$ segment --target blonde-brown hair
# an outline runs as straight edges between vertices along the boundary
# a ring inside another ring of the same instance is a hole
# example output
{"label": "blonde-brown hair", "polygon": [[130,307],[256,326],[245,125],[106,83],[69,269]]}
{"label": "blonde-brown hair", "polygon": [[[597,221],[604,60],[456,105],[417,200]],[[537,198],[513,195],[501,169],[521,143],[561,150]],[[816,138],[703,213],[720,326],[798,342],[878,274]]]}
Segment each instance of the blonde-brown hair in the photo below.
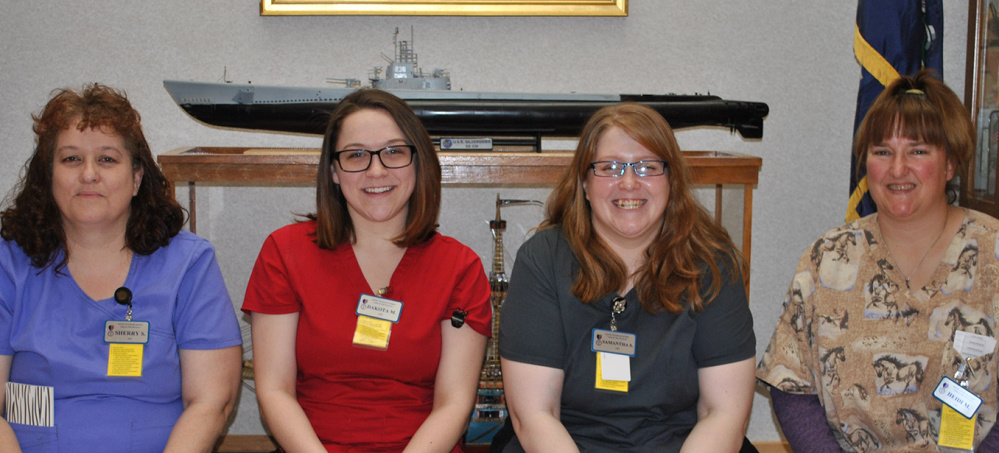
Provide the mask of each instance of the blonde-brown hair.
{"label": "blonde-brown hair", "polygon": [[937,79],[931,70],[923,69],[913,76],[903,76],[888,85],[870,107],[856,134],[853,151],[857,159],[857,170],[866,169],[868,151],[875,146],[897,136],[920,141],[944,149],[948,160],[953,164],[956,175],[965,175],[975,147],[975,133],[969,112],[955,93],[941,81]]}
{"label": "blonde-brown hair", "polygon": [[[646,252],[645,262],[637,272],[635,285],[644,308],[649,312],[668,311],[676,314],[683,310],[681,299],[687,299],[695,311],[709,303],[720,292],[723,280],[717,260],[728,260],[732,281],[737,281],[744,271],[742,258],[726,232],[692,196],[691,177],[671,128],[662,116],[649,107],[635,103],[623,103],[598,110],[585,126],[572,162],[548,199],[546,217],[540,228],[558,227],[562,229],[580,265],[580,272],[572,289],[573,294],[587,304],[623,287],[628,278],[626,266],[593,229],[590,206],[585,196],[582,182],[587,177],[600,137],[612,128],[619,128],[635,141],[667,162],[670,192],[661,230]],[[702,276],[707,270],[713,275],[711,287],[704,293],[700,287]]]}

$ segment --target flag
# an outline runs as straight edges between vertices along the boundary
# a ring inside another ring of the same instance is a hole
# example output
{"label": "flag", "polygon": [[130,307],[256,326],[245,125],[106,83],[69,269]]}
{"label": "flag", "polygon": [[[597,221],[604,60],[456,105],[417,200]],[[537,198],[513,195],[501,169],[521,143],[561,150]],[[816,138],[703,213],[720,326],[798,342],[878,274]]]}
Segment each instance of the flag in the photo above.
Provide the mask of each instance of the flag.
{"label": "flag", "polygon": [[[885,87],[901,75],[911,75],[923,68],[934,69],[939,77],[943,78],[943,0],[858,0],[858,5],[854,39],[854,54],[861,67],[861,80],[858,92],[854,130],[855,134],[870,106]],[[857,169],[856,158],[851,151],[851,162],[850,197],[846,217],[848,222],[875,212],[876,207],[869,194],[865,169]]]}

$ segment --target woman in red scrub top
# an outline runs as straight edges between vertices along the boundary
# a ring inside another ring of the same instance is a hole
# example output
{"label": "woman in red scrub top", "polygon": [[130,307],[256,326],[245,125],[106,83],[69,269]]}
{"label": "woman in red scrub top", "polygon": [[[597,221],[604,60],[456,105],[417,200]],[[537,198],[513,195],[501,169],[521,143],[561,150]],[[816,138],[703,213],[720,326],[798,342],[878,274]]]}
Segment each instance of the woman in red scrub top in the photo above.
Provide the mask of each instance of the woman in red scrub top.
{"label": "woman in red scrub top", "polygon": [[479,258],[470,248],[436,232],[441,192],[441,169],[429,135],[405,102],[383,91],[364,88],[344,98],[332,114],[323,145],[318,175],[316,212],[303,221],[276,230],[265,241],[249,281],[243,310],[251,314],[257,393],[262,416],[283,450],[298,452],[386,451],[461,451],[460,441],[473,406],[491,318],[488,282]]}

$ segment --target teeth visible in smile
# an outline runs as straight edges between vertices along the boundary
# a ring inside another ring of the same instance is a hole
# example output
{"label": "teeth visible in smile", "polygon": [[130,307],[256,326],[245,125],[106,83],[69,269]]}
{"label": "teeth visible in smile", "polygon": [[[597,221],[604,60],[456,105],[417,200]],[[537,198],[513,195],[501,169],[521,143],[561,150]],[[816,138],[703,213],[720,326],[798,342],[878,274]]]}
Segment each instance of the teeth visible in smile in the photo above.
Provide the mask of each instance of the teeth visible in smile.
{"label": "teeth visible in smile", "polygon": [[891,190],[909,190],[915,187],[915,184],[889,184],[888,187]]}
{"label": "teeth visible in smile", "polygon": [[646,200],[615,200],[614,202],[617,207],[628,210],[632,209],[636,209],[640,207],[645,204]]}
{"label": "teeth visible in smile", "polygon": [[367,193],[374,193],[374,194],[387,192],[393,188],[392,186],[385,186],[387,187],[367,188],[363,190]]}

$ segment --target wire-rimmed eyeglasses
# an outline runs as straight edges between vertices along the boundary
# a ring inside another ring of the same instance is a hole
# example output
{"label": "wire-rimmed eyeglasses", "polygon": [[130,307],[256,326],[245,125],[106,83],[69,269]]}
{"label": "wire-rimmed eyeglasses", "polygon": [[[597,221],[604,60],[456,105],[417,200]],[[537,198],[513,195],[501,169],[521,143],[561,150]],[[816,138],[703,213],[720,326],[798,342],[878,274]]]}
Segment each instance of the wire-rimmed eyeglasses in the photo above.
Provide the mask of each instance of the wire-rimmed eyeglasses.
{"label": "wire-rimmed eyeglasses", "polygon": [[341,169],[346,172],[360,172],[365,171],[369,168],[372,161],[372,156],[377,155],[383,167],[392,169],[397,168],[402,168],[408,166],[412,163],[415,152],[415,146],[411,145],[391,145],[378,150],[354,149],[347,149],[333,152],[333,157],[338,162]]}
{"label": "wire-rimmed eyeglasses", "polygon": [[628,166],[631,166],[634,173],[637,177],[658,176],[665,174],[669,166],[667,162],[663,160],[644,160],[628,163],[609,160],[607,161],[596,161],[591,163],[590,166],[595,176],[602,177],[622,177]]}

